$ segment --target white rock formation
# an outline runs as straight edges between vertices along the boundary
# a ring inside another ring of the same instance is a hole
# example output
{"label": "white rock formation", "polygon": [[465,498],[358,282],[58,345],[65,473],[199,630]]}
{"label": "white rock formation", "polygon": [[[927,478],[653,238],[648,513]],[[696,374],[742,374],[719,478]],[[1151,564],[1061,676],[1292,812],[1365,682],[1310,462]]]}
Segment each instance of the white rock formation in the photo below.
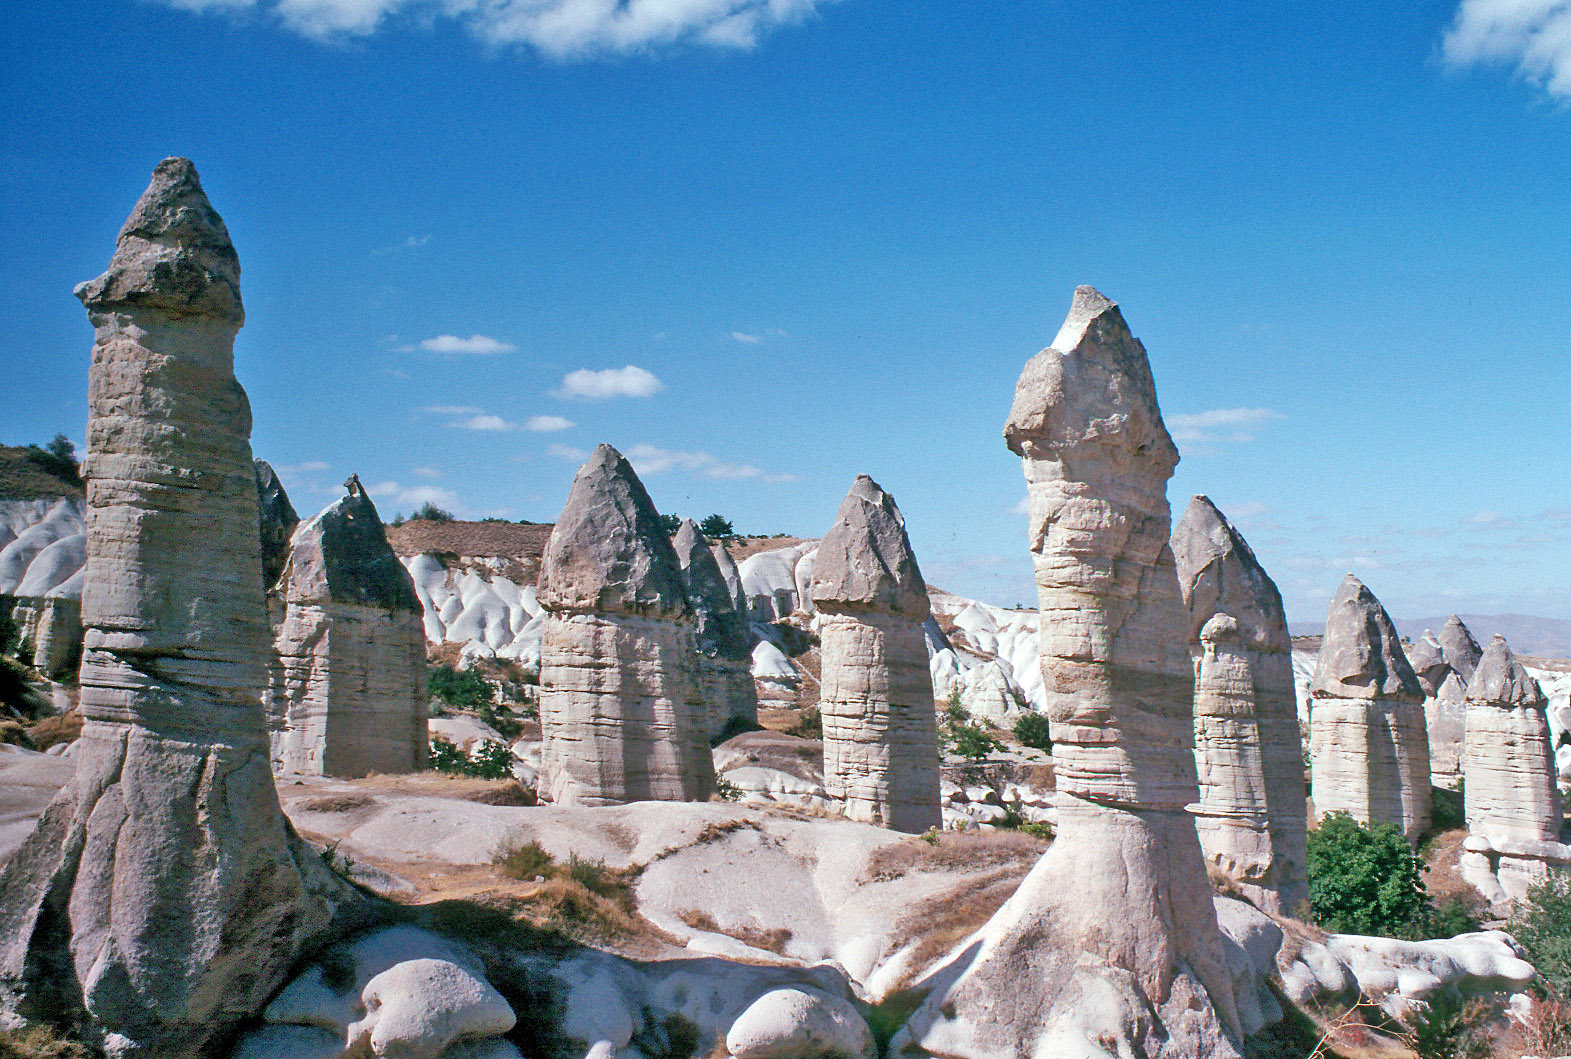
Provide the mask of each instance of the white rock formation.
{"label": "white rock formation", "polygon": [[87,725],[73,749],[76,773],[0,876],[0,1023],[34,1019],[80,1024],[115,1059],[195,1059],[263,1006],[305,949],[320,941],[338,911],[359,902],[284,821],[273,785],[261,703],[267,642],[248,402],[233,373],[233,339],[243,320],[236,253],[189,160],[167,159],[123,227],[108,273],[76,289],[96,329],[89,387],[87,478],[89,555],[84,595],[85,651],[81,674],[81,709]]}
{"label": "white rock formation", "polygon": [[410,576],[389,547],[380,517],[356,477],[346,483],[348,493],[295,531],[276,587],[285,609],[274,635],[275,662],[265,700],[275,767],[287,773],[352,777],[373,773],[404,773],[424,768],[428,743],[425,642],[420,607]]}
{"label": "white rock formation", "polygon": [[869,476],[859,475],[838,511],[835,524],[817,547],[809,593],[818,614],[825,788],[850,819],[872,822],[899,831],[918,833],[941,824],[936,717],[923,625],[930,613],[926,589],[896,504]]}
{"label": "white rock formation", "polygon": [[[1454,790],[1461,776],[1466,717],[1465,699],[1467,690],[1483,652],[1469,630],[1457,615],[1451,615],[1437,638],[1432,638],[1426,629],[1425,638],[1414,646],[1420,658],[1426,665],[1427,675],[1419,678],[1426,694],[1425,708],[1433,786]],[[1437,651],[1439,665],[1433,656]]]}
{"label": "white rock formation", "polygon": [[66,497],[53,499],[0,499],[0,607],[7,609],[18,639],[16,655],[48,677],[68,676],[79,660],[82,638],[80,608],[83,569],[86,561],[85,500]]}
{"label": "white rock formation", "polygon": [[725,1036],[726,1051],[737,1059],[876,1059],[877,1048],[866,1022],[854,1006],[844,999],[805,986],[772,990],[760,997],[736,1020]]}
{"label": "white rock formation", "polygon": [[1206,857],[1232,876],[1257,905],[1277,915],[1292,915],[1308,900],[1305,773],[1293,683],[1290,637],[1280,593],[1241,535],[1207,497],[1193,496],[1170,540],[1189,620],[1190,647],[1196,659],[1195,749],[1200,795],[1196,826]]}
{"label": "white rock formation", "polygon": [[803,541],[791,546],[759,552],[745,558],[738,566],[739,576],[748,607],[748,615],[752,621],[767,623],[786,617],[795,611],[804,610],[811,606],[811,601],[804,598],[800,590],[798,567],[804,558],[810,557],[818,545],[818,541]]}
{"label": "white rock formation", "polygon": [[1313,684],[1311,722],[1312,788],[1316,814],[1322,816],[1342,810],[1367,826],[1394,822],[1414,844],[1431,823],[1431,784],[1422,689],[1402,649],[1395,627],[1379,600],[1353,575],[1348,573],[1331,602]]}
{"label": "white rock formation", "polygon": [[1571,863],[1571,849],[1559,842],[1564,821],[1544,697],[1537,681],[1516,661],[1504,639],[1497,634],[1483,654],[1465,694],[1466,739],[1462,767],[1465,784],[1465,812],[1469,834],[1461,861],[1462,873],[1492,901],[1522,898],[1530,886],[1545,879],[1552,867]]}
{"label": "white rock formation", "polygon": [[710,546],[691,519],[682,521],[672,543],[680,565],[687,596],[696,620],[694,671],[703,712],[706,739],[714,739],[726,732],[756,727],[758,702],[750,668],[753,640],[746,617],[736,610],[735,597]]}
{"label": "white rock formation", "polygon": [[542,647],[540,709],[544,744],[541,795],[559,804],[606,805],[643,800],[702,800],[715,792],[713,764],[693,671],[694,621],[678,561],[654,507],[631,465],[612,447],[602,444],[580,469],[544,555],[538,594],[546,613]]}
{"label": "white rock formation", "polygon": [[914,1043],[936,1054],[970,1057],[1110,1057],[1143,1054],[1158,1059],[1232,1059],[1241,1029],[1231,978],[1193,819],[1185,809],[1198,798],[1193,754],[1192,669],[1184,634],[1187,622],[1171,552],[1166,484],[1179,457],[1161,419],[1147,357],[1112,301],[1083,286],[1054,344],[1026,364],[1004,435],[1023,463],[1030,492],[1030,539],[1040,596],[1043,669],[1053,735],[1059,823],[1057,839],[1008,903],[934,981],[933,992],[890,1046],[892,1052]]}
{"label": "white rock formation", "polygon": [[421,604],[426,638],[433,646],[447,643],[460,644],[462,658],[502,658],[519,662],[527,670],[538,672],[543,616],[534,582],[518,583],[502,570],[487,569],[481,558],[463,562],[429,552],[401,558],[412,578]]}

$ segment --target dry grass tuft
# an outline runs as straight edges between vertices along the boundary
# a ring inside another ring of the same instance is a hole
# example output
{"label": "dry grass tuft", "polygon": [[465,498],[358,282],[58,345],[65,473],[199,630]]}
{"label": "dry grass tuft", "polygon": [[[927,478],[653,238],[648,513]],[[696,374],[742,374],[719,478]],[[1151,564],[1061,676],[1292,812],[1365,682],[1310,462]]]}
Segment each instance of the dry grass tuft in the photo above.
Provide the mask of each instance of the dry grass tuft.
{"label": "dry grass tuft", "polygon": [[321,813],[347,813],[376,804],[375,799],[362,793],[350,793],[337,795],[324,795],[301,801],[294,807],[302,811]]}
{"label": "dry grass tuft", "polygon": [[0,744],[6,744],[18,746],[27,749],[35,749],[26,727],[19,721],[8,719],[0,719]]}
{"label": "dry grass tuft", "polygon": [[866,871],[866,882],[877,882],[899,878],[913,870],[931,871],[979,872],[988,869],[1006,868],[1019,869],[1022,877],[1036,863],[1051,842],[1023,832],[1008,830],[989,831],[933,832],[936,843],[917,836],[881,847],[870,857]]}
{"label": "dry grass tuft", "polygon": [[516,780],[504,780],[500,781],[487,781],[487,787],[460,795],[466,800],[487,805],[503,806],[531,807],[538,804],[535,793],[526,788]]}
{"label": "dry grass tuft", "polygon": [[84,722],[81,714],[74,710],[64,714],[45,718],[28,727],[28,735],[36,749],[42,751],[58,744],[74,742],[80,735]]}
{"label": "dry grass tuft", "polygon": [[697,930],[729,936],[754,948],[785,956],[785,948],[794,935],[788,928],[764,928],[747,925],[738,925],[727,928],[721,927],[711,915],[699,909],[688,909],[677,912],[677,917],[688,926]]}
{"label": "dry grass tuft", "polygon": [[35,1026],[22,1029],[8,1030],[0,1029],[0,1059],[90,1059],[91,1053],[80,1044],[61,1037],[53,1030],[40,1026]]}

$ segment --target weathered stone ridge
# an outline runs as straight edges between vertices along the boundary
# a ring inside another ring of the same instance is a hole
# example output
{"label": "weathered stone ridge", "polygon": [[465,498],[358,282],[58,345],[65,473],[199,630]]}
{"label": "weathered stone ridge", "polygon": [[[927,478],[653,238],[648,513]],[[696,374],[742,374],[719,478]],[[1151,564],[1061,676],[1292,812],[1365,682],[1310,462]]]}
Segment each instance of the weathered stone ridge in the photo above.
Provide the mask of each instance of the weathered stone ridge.
{"label": "weathered stone ridge", "polygon": [[274,635],[275,661],[266,698],[274,765],[284,772],[345,777],[414,771],[424,766],[428,743],[425,642],[421,608],[410,576],[388,544],[378,512],[356,477],[346,483],[348,493],[295,532],[277,588],[285,610]]}
{"label": "weathered stone ridge", "polygon": [[545,611],[541,651],[542,794],[561,804],[606,805],[641,800],[703,800],[716,789],[704,709],[695,677],[695,626],[678,560],[654,507],[631,465],[608,445],[601,445],[579,471],[545,553],[538,596]]}
{"label": "weathered stone ridge", "polygon": [[1331,602],[1312,687],[1311,725],[1312,785],[1316,811],[1321,815],[1343,810],[1365,824],[1395,823],[1415,843],[1431,822],[1431,788],[1428,735],[1422,703],[1423,691],[1403,652],[1396,629],[1375,595],[1353,575],[1348,573]]}
{"label": "weathered stone ridge", "polygon": [[922,624],[929,615],[926,588],[896,503],[870,477],[860,474],[837,512],[835,525],[820,542],[808,592],[819,615],[821,685],[820,708],[823,725],[825,789],[851,819],[870,821],[895,830],[918,833],[941,824],[939,761],[932,682]]}
{"label": "weathered stone ridge", "polygon": [[1206,496],[1195,496],[1171,536],[1181,591],[1190,616],[1191,651],[1196,655],[1195,749],[1200,795],[1196,819],[1201,845],[1208,859],[1233,876],[1256,904],[1274,913],[1292,915],[1308,897],[1305,779],[1291,660],[1291,641],[1280,593],[1239,532]]}
{"label": "weathered stone ridge", "polygon": [[730,730],[754,727],[757,722],[757,698],[750,667],[753,638],[744,615],[736,610],[735,595],[717,558],[724,553],[723,546],[714,551],[694,522],[686,518],[672,541],[696,621],[695,636],[696,645],[695,672],[699,697],[704,705],[706,737],[713,739]]}
{"label": "weathered stone ridge", "polygon": [[890,1048],[892,1054],[915,1044],[934,1053],[971,1058],[1143,1054],[1162,1059],[1237,1059],[1240,1021],[1194,821],[1185,808],[1198,798],[1193,750],[1193,672],[1185,631],[1189,625],[1170,548],[1166,484],[1179,457],[1160,416],[1147,358],[1113,302],[1083,286],[1054,344],[1026,364],[1004,436],[1022,462],[1030,494],[1030,543],[1039,590],[1042,665],[1053,735],[1059,828],[1053,845],[972,946],[935,977],[935,987]]}
{"label": "weathered stone ridge", "polygon": [[194,1059],[260,1009],[298,959],[357,898],[294,833],[280,811],[270,772],[261,703],[266,634],[249,407],[233,373],[232,340],[242,320],[237,257],[188,160],[164,160],[122,232],[109,273],[77,289],[96,330],[89,389],[87,480],[88,514],[81,708],[87,723],[75,751],[76,773],[0,876],[0,1021],[40,1018],[75,1023],[116,1059]]}

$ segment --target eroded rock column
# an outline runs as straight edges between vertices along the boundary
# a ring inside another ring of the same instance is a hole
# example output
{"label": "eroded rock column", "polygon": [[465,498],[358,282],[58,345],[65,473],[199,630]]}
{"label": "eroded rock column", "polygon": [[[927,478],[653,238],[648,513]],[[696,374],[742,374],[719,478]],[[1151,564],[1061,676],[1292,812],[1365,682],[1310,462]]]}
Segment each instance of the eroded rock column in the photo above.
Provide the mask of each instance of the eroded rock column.
{"label": "eroded rock column", "polygon": [[716,553],[691,519],[683,520],[672,542],[695,619],[695,677],[702,706],[706,739],[714,740],[729,732],[744,731],[757,726],[757,699],[750,668],[752,640],[745,617],[736,611],[735,597],[718,562]]}
{"label": "eroded rock column", "polygon": [[1378,599],[1353,575],[1348,573],[1331,602],[1311,689],[1311,741],[1313,798],[1317,815],[1343,810],[1366,825],[1396,823],[1412,843],[1430,826],[1432,802],[1428,739],[1421,686],[1404,653],[1394,625]]}
{"label": "eroded rock column", "polygon": [[1171,538],[1181,590],[1189,615],[1190,648],[1195,660],[1195,750],[1200,796],[1196,819],[1201,846],[1208,859],[1233,877],[1257,905],[1275,914],[1294,915],[1308,898],[1306,843],[1306,777],[1293,680],[1290,637],[1280,593],[1239,532],[1205,496],[1191,499]]}
{"label": "eroded rock column", "polygon": [[261,701],[267,646],[249,404],[233,373],[233,339],[243,321],[237,258],[222,220],[209,204],[189,160],[163,161],[123,229],[108,273],[76,289],[94,325],[86,473],[88,505],[81,709],[87,723],[75,752],[77,772],[0,876],[0,1007],[8,1018],[74,1023],[111,1056],[183,1059],[201,1054],[260,1008],[302,954],[356,898],[295,835],[280,810],[272,780]]}
{"label": "eroded rock column", "polygon": [[1053,737],[1059,825],[1056,841],[973,947],[957,960],[891,1050],[916,1042],[935,1054],[996,1057],[1145,1055],[1167,1059],[1236,1057],[1240,1025],[1195,824],[1186,807],[1198,799],[1193,746],[1193,673],[1185,632],[1189,624],[1168,542],[1170,525],[1165,486],[1179,457],[1162,421],[1145,349],[1130,332],[1117,306],[1090,287],[1081,287],[1054,344],[1028,362],[1019,380],[1004,438],[1022,460],[1030,495],[1030,542],[1041,604],[1042,665]]}
{"label": "eroded rock column", "polygon": [[[1431,760],[1431,775],[1434,786],[1454,790],[1461,776],[1467,710],[1465,704],[1467,691],[1483,651],[1459,616],[1451,615],[1437,638],[1420,642],[1409,655],[1418,654],[1425,664],[1425,671],[1417,674],[1426,693],[1425,709]],[[1439,665],[1434,664],[1437,653]]]}
{"label": "eroded rock column", "polygon": [[930,614],[926,588],[896,504],[870,477],[860,474],[837,512],[835,524],[819,545],[808,590],[818,614],[821,668],[820,708],[823,726],[825,789],[849,817],[913,834],[941,825],[935,703],[922,624]]}
{"label": "eroded rock column", "polygon": [[694,673],[694,622],[678,560],[654,507],[631,465],[612,447],[603,443],[580,469],[543,555],[538,598],[544,610],[540,703],[543,738],[542,794],[561,805],[610,805],[642,800],[706,800],[715,790],[713,763]]}
{"label": "eroded rock column", "polygon": [[406,773],[425,767],[428,744],[428,711],[423,613],[411,578],[390,547],[378,512],[355,476],[345,483],[348,493],[295,532],[277,587],[286,609],[273,640],[278,661],[266,697],[273,757],[281,772],[354,778],[372,773]]}
{"label": "eroded rock column", "polygon": [[[1462,762],[1467,827],[1470,833],[1462,860],[1462,872],[1492,900],[1522,898],[1530,886],[1545,879],[1551,867],[1564,867],[1571,858],[1571,849],[1560,843],[1563,815],[1553,755],[1553,741],[1545,711],[1547,702],[1537,681],[1517,662],[1503,637],[1496,635],[1482,655],[1464,696],[1466,747]],[[1491,874],[1500,892],[1494,892],[1489,880],[1474,877]]]}

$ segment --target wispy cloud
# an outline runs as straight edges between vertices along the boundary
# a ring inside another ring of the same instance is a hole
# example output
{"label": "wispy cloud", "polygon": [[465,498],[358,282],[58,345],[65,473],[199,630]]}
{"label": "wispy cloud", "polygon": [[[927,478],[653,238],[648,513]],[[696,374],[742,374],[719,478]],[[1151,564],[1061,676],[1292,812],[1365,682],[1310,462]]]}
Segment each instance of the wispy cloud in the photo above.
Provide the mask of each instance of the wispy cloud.
{"label": "wispy cloud", "polygon": [[310,473],[327,471],[331,469],[331,464],[321,461],[307,461],[299,464],[284,466],[279,466],[275,468],[276,473],[281,474]]}
{"label": "wispy cloud", "polygon": [[436,479],[442,476],[440,470],[427,466],[420,466],[412,468],[412,473],[417,476],[429,479]]}
{"label": "wispy cloud", "polygon": [[455,422],[453,426],[468,430],[488,432],[503,432],[517,429],[517,425],[499,416],[490,414],[480,414]]}
{"label": "wispy cloud", "polygon": [[386,501],[396,508],[417,508],[426,503],[446,508],[458,507],[458,496],[452,490],[437,486],[403,486],[399,482],[390,480],[370,487],[366,490],[374,499]]}
{"label": "wispy cloud", "polygon": [[432,236],[427,234],[420,236],[409,236],[397,243],[373,249],[370,253],[374,258],[401,251],[420,248],[430,242]]}
{"label": "wispy cloud", "polygon": [[659,379],[647,370],[631,365],[618,369],[593,370],[581,369],[564,376],[558,395],[563,397],[599,400],[620,397],[648,397],[664,388]]}
{"label": "wispy cloud", "polygon": [[476,407],[453,405],[433,405],[423,407],[421,411],[436,415],[454,415],[459,416],[480,414],[482,410]]}
{"label": "wispy cloud", "polygon": [[1516,528],[1517,522],[1501,512],[1493,510],[1481,510],[1465,516],[1462,520],[1466,525],[1499,530]]}
{"label": "wispy cloud", "polygon": [[800,480],[798,475],[781,473],[769,473],[753,465],[719,460],[708,453],[670,450],[643,443],[630,446],[625,455],[641,476],[653,476],[679,470],[695,473],[707,478],[723,480],[755,479],[773,484]]}
{"label": "wispy cloud", "polygon": [[413,352],[417,350],[448,355],[491,355],[515,351],[517,346],[480,334],[474,334],[467,338],[446,334],[442,334],[432,338],[423,340],[416,344],[396,347],[398,352]]}
{"label": "wispy cloud", "polygon": [[1029,515],[1030,511],[1030,496],[1028,494],[1024,496],[1014,505],[1010,509],[1013,514],[1024,516]]}
{"label": "wispy cloud", "polygon": [[1559,100],[1571,100],[1571,0],[1463,0],[1443,40],[1444,59],[1455,68],[1479,64],[1512,65],[1518,74]]}
{"label": "wispy cloud", "polygon": [[485,45],[496,47],[529,47],[556,59],[649,51],[674,45],[689,44],[736,50],[751,49],[772,30],[804,21],[830,0],[531,0],[303,0],[161,0],[169,6],[193,12],[228,13],[237,17],[261,12],[296,33],[321,40],[368,36],[396,22],[420,26],[442,17],[459,23]]}
{"label": "wispy cloud", "polygon": [[744,333],[739,331],[734,331],[730,333],[730,337],[736,341],[748,344],[760,344],[763,340],[761,335]]}
{"label": "wispy cloud", "polygon": [[554,432],[569,429],[575,425],[573,421],[560,416],[550,415],[537,415],[528,419],[524,425],[529,430],[537,432]]}
{"label": "wispy cloud", "polygon": [[1173,441],[1180,443],[1214,443],[1218,442],[1241,443],[1253,441],[1253,434],[1247,429],[1269,421],[1286,418],[1283,414],[1267,408],[1237,408],[1233,409],[1216,409],[1190,414],[1173,414],[1164,418]]}
{"label": "wispy cloud", "polygon": [[587,450],[553,442],[547,449],[547,454],[569,463],[580,464],[587,460],[590,454]]}

